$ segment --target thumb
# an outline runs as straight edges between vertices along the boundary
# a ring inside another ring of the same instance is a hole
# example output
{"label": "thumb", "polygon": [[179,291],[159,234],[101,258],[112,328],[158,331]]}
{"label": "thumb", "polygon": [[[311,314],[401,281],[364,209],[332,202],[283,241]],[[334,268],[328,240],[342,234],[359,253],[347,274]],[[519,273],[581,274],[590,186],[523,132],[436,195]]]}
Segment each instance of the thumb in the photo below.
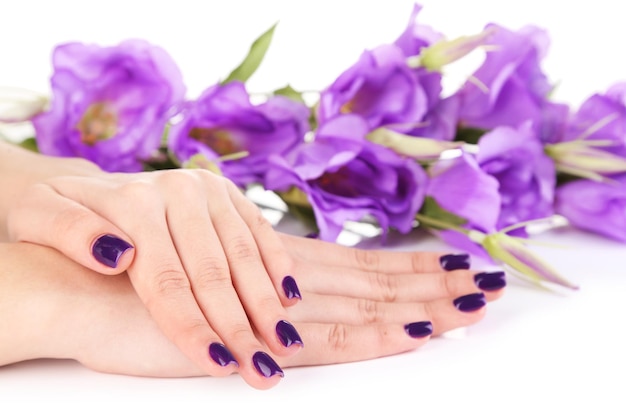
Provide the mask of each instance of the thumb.
{"label": "thumb", "polygon": [[133,262],[135,251],[133,242],[126,234],[111,222],[83,205],[58,193],[50,185],[38,184],[29,189],[22,199],[13,206],[8,215],[8,229],[11,240],[30,242],[54,248],[76,262],[90,269],[103,274],[116,275],[125,271]]}

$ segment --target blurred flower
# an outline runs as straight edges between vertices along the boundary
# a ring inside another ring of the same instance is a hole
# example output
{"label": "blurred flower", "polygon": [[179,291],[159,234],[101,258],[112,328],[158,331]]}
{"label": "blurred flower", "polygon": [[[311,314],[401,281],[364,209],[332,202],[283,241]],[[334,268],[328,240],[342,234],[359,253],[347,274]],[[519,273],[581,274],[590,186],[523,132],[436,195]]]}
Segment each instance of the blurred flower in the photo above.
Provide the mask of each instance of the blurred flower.
{"label": "blurred flower", "polygon": [[509,127],[498,127],[483,135],[478,143],[477,161],[481,169],[496,179],[499,185],[498,189],[501,199],[501,207],[497,223],[497,230],[508,226],[528,220],[549,217],[553,212],[554,189],[556,182],[556,174],[553,161],[545,153],[541,143],[532,129],[530,123],[526,123],[517,129]]}
{"label": "blurred flower", "polygon": [[453,40],[442,39],[423,49],[413,62],[409,62],[411,66],[421,66],[431,71],[441,72],[444,66],[456,61],[462,58],[477,48],[484,45],[494,30],[494,27],[489,27],[479,33],[471,36],[462,36]]}
{"label": "blurred flower", "polygon": [[593,95],[586,99],[571,117],[564,141],[573,141],[577,140],[592,141],[598,140],[603,143],[601,146],[605,151],[619,156],[626,157],[626,81],[612,85],[605,93]]}
{"label": "blurred flower", "polygon": [[420,24],[417,21],[417,17],[422,8],[420,4],[415,4],[408,23],[405,29],[399,37],[394,41],[394,45],[398,46],[402,51],[405,57],[417,56],[421,53],[422,49],[429,46],[443,38],[443,35],[437,32],[428,25]]}
{"label": "blurred flower", "polygon": [[390,226],[405,234],[412,229],[415,215],[423,201],[428,176],[417,163],[390,150],[364,139],[369,127],[363,119],[355,115],[340,115],[319,126],[313,141],[302,144],[287,155],[271,155],[265,185],[265,189],[288,193],[295,188],[307,196],[320,232],[320,238],[331,241],[336,240],[346,221],[359,221],[370,218],[376,219],[385,234]]}
{"label": "blurred flower", "polygon": [[[216,85],[204,91],[197,100],[188,104],[181,114],[181,119],[172,125],[169,132],[169,147],[176,157],[183,163],[198,154],[203,155],[207,160],[216,162],[223,174],[240,186],[261,181],[266,170],[269,155],[286,153],[303,140],[308,128],[309,109],[305,105],[281,96],[270,97],[267,101],[257,105],[253,105],[243,83],[236,81],[223,85]],[[237,154],[243,151],[247,153],[245,157],[228,160],[228,155]]]}
{"label": "blurred flower", "polygon": [[559,172],[590,179],[597,181],[610,181],[607,175],[617,174],[626,172],[626,159],[620,156],[598,148],[603,147],[612,147],[615,141],[587,140],[576,140],[572,141],[562,142],[545,146],[545,151],[547,155],[555,161],[556,168]]}
{"label": "blurred flower", "polygon": [[[437,162],[428,169],[430,179],[427,190],[428,202],[434,203],[434,207],[425,204],[420,211],[419,221],[429,226],[425,221],[430,220],[442,221],[450,227],[439,228],[438,234],[446,243],[479,256],[488,257],[484,251],[468,238],[466,232],[457,232],[456,227],[461,226],[463,230],[476,230],[488,233],[496,231],[497,223],[500,211],[501,197],[498,191],[498,182],[495,178],[481,170],[473,155],[464,152],[459,157],[450,159],[443,159]],[[450,214],[456,217],[450,219]]]}
{"label": "blurred flower", "polygon": [[619,241],[626,242],[626,174],[611,177],[611,182],[601,183],[596,181],[584,179],[568,182],[558,187],[556,191],[555,211],[565,217],[575,227],[602,235]]}
{"label": "blurred flower", "polygon": [[140,40],[128,40],[116,46],[108,47],[71,43],[58,46],[53,53],[52,98],[50,110],[33,118],[39,149],[45,154],[60,156],[76,156],[89,159],[107,171],[142,171],[141,161],[150,158],[160,145],[167,120],[172,116],[173,107],[184,99],[185,90],[181,73],[172,59],[163,49]]}
{"label": "blurred flower", "polygon": [[0,122],[10,123],[27,121],[44,110],[48,102],[47,98],[40,94],[29,90],[18,88],[0,86]]}
{"label": "blurred flower", "polygon": [[553,88],[541,68],[540,63],[546,53],[549,41],[546,32],[536,27],[528,26],[516,32],[511,31],[501,26],[492,24],[487,26],[486,30],[491,32],[488,42],[490,46],[484,62],[457,93],[461,100],[460,118],[462,125],[487,130],[500,126],[516,127],[527,121],[531,120],[540,139],[545,142],[553,141],[552,137],[561,133],[569,107],[548,101],[549,94]]}
{"label": "blurred flower", "polygon": [[356,63],[345,71],[327,88],[321,92],[320,100],[317,114],[319,122],[322,123],[340,114],[357,114],[367,121],[369,130],[388,125],[400,126],[406,125],[409,129],[422,119],[427,110],[427,99],[424,89],[412,70],[408,66],[401,50],[393,45],[382,45],[372,50],[365,51]]}

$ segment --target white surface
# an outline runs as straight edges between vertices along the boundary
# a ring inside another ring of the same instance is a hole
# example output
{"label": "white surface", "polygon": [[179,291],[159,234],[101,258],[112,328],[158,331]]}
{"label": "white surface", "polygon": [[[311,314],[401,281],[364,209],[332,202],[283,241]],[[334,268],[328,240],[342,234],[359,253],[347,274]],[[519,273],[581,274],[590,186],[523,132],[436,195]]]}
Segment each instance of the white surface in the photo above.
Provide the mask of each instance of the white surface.
{"label": "white surface", "polygon": [[[468,415],[472,416],[521,415],[625,415],[623,376],[626,372],[626,343],[623,332],[626,291],[626,246],[569,230],[547,233],[542,239],[571,246],[567,249],[535,249],[582,289],[578,292],[546,293],[512,279],[506,297],[490,305],[486,320],[468,329],[465,338],[438,338],[413,353],[361,363],[287,370],[286,378],[272,391],[254,391],[237,378],[150,379],[98,374],[71,362],[45,361],[21,364],[0,369],[0,416],[47,414],[72,415],[128,415],[130,409],[141,415],[235,415],[256,414],[295,415]],[[71,40],[109,44],[131,37],[143,37],[166,48],[181,66],[192,97],[228,73],[242,58],[252,40],[279,19],[274,43],[259,73],[250,82],[252,91],[272,90],[289,82],[301,90],[325,87],[365,49],[394,39],[403,30],[414,3],[407,0],[373,2],[327,1],[152,1],[110,0],[106,2],[72,1],[0,0],[0,84],[24,87],[47,92],[50,52],[55,44]],[[561,82],[555,96],[574,105],[593,92],[604,90],[614,81],[626,78],[622,47],[626,32],[621,11],[612,0],[597,0],[593,2],[529,1],[520,2],[424,0],[420,20],[453,37],[477,32],[490,20],[515,29],[530,22],[547,28],[554,42],[545,65],[551,79]],[[441,249],[440,241],[402,239],[402,248]]]}

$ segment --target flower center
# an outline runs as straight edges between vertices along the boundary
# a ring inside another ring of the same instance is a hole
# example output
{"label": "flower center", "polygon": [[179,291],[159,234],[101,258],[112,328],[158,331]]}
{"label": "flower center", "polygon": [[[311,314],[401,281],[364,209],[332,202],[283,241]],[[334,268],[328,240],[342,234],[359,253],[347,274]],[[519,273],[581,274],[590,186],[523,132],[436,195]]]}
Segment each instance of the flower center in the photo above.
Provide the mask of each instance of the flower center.
{"label": "flower center", "polygon": [[351,172],[348,167],[343,166],[334,172],[327,172],[317,179],[317,182],[321,188],[328,192],[345,197],[355,197],[359,195],[355,185],[351,180],[352,176]]}
{"label": "flower center", "polygon": [[117,131],[117,126],[118,118],[116,112],[109,104],[102,102],[98,102],[91,105],[85,112],[83,116],[77,125],[77,129],[81,132],[81,141],[88,145],[93,145],[97,142],[109,139],[115,135]]}
{"label": "flower center", "polygon": [[208,128],[194,127],[189,131],[189,136],[199,142],[204,144],[221,156],[233,154],[242,151],[242,148],[237,145],[228,131],[224,129],[216,128]]}

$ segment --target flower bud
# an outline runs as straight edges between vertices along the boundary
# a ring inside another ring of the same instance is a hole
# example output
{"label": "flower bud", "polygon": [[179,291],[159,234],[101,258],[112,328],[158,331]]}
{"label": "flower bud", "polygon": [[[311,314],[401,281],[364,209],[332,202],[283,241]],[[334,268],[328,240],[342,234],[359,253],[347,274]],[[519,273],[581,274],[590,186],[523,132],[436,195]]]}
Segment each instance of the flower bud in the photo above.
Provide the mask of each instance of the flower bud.
{"label": "flower bud", "polygon": [[384,128],[379,128],[368,133],[367,139],[392,150],[401,155],[408,156],[420,161],[439,159],[445,151],[459,149],[464,146],[462,142],[452,142],[412,136],[396,132],[392,130]]}
{"label": "flower bud", "polygon": [[414,67],[421,66],[431,71],[441,71],[444,66],[458,60],[471,52],[478,47],[483,46],[486,40],[493,31],[493,28],[489,28],[477,34],[470,36],[464,36],[451,40],[443,39],[423,49],[418,57],[409,57],[408,61],[408,65]]}
{"label": "flower bud", "polygon": [[624,158],[599,148],[613,145],[613,141],[591,140],[576,140],[571,141],[545,145],[545,151],[548,156],[554,160],[557,171],[597,181],[604,181],[608,180],[605,176],[626,172],[626,159]]}
{"label": "flower bud", "polygon": [[481,245],[487,252],[493,260],[501,263],[508,267],[516,274],[522,277],[527,278],[536,283],[544,281],[549,282],[572,289],[578,289],[578,287],[564,279],[561,275],[527,248],[523,239],[511,236],[502,231],[486,234],[473,230],[468,235],[471,240]]}
{"label": "flower bud", "polygon": [[0,86],[0,122],[14,123],[15,122],[24,122],[30,120],[31,118],[44,110],[48,102],[47,98],[35,92],[24,89]]}

